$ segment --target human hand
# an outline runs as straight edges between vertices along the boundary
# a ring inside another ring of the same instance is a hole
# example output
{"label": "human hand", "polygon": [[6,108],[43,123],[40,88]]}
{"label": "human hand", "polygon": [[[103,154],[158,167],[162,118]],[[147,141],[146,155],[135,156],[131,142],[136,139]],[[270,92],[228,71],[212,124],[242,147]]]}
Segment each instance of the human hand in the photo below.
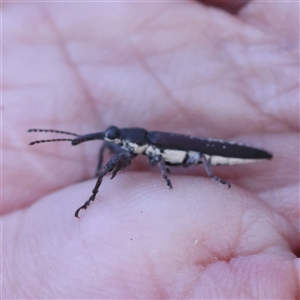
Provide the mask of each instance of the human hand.
{"label": "human hand", "polygon": [[[266,298],[299,298],[297,265],[300,261],[295,255],[299,249],[299,185],[298,60],[297,10],[295,3],[250,3],[236,16],[192,2],[184,3],[6,3],[3,7],[3,215],[3,298]],[[174,190],[168,191],[158,170],[149,170],[144,158],[134,160],[131,169],[119,174],[111,181],[106,177],[93,204],[76,219],[73,212],[87,200],[95,183],[94,175],[100,143],[92,142],[72,147],[67,143],[52,143],[27,147],[28,142],[41,138],[53,138],[51,134],[27,134],[26,129],[34,127],[68,130],[81,134],[102,130],[113,124],[122,127],[138,126],[150,130],[156,130],[235,140],[268,150],[274,154],[273,161],[234,167],[221,167],[212,169],[218,176],[232,184],[230,189],[207,178],[201,166],[184,170],[172,168],[170,176]]]}

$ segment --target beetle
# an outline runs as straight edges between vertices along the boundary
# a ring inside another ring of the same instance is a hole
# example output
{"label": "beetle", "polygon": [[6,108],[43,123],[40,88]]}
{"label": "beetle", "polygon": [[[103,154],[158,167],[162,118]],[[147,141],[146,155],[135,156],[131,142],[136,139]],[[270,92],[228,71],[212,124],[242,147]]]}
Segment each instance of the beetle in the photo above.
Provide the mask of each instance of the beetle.
{"label": "beetle", "polygon": [[[166,166],[180,166],[187,167],[192,165],[203,164],[208,176],[217,181],[228,186],[230,189],[230,184],[214,175],[210,166],[219,165],[231,165],[248,163],[272,158],[272,154],[262,149],[256,148],[239,143],[217,139],[196,137],[174,133],[154,131],[149,132],[142,128],[119,128],[115,126],[110,126],[105,131],[81,135],[64,131],[48,129],[29,129],[28,132],[49,132],[76,136],[72,139],[64,138],[32,141],[29,145],[34,145],[40,143],[64,141],[71,141],[71,145],[77,145],[84,142],[94,140],[105,140],[100,150],[96,174],[98,178],[94,188],[90,197],[85,203],[76,210],[75,217],[79,218],[79,213],[81,209],[86,209],[95,198],[104,177],[107,173],[112,172],[111,179],[115,177],[117,173],[130,165],[133,158],[140,154],[146,155],[151,166],[158,165],[162,175],[169,189],[172,189],[172,185],[168,175],[168,170]],[[102,170],[103,156],[107,148],[113,154]]]}

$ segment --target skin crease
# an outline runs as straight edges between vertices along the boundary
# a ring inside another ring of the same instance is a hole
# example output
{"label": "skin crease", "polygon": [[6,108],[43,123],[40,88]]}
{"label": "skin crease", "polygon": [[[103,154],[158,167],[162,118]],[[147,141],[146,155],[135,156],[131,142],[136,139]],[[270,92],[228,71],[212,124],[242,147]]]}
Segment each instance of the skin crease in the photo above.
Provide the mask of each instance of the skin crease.
{"label": "skin crease", "polygon": [[[298,3],[250,2],[235,15],[194,2],[170,3],[6,3],[2,4],[3,78],[2,86],[3,146],[2,215],[2,298],[70,298],[110,298],[285,299],[299,299],[299,160]],[[139,126],[151,130],[170,131],[201,136],[236,140],[271,151],[274,155],[273,160],[251,165],[212,168],[216,175],[232,184],[231,190],[207,177],[201,166],[187,169],[172,169],[170,176],[174,189],[170,192],[156,167],[150,171],[143,158],[137,158],[129,169],[117,175],[111,182],[106,176],[94,203],[76,219],[72,214],[90,195],[96,180],[92,178],[101,142],[89,142],[73,147],[66,142],[27,146],[32,140],[66,137],[49,133],[25,133],[28,128],[45,128],[65,130],[81,134],[104,130],[111,124],[121,127]]]}

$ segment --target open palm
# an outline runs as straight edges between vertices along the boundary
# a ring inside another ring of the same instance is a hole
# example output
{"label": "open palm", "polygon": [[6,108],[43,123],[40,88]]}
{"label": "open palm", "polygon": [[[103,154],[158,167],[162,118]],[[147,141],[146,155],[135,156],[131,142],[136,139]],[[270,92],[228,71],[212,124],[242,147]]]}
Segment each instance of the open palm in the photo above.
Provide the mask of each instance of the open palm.
{"label": "open palm", "polygon": [[[249,3],[237,16],[193,2],[181,3],[134,3],[71,3],[7,4],[3,6],[3,185],[2,223],[3,227],[3,298],[270,298],[299,298],[299,261],[295,253],[299,252],[299,181],[298,66],[297,3]],[[138,158],[128,170],[119,174],[111,181],[106,177],[93,204],[76,219],[73,212],[87,200],[95,183],[94,174],[100,142],[89,142],[73,147],[66,142],[27,146],[31,140],[59,137],[49,133],[25,133],[28,128],[58,129],[82,134],[103,130],[112,124],[121,127],[143,127],[149,130],[166,131],[235,140],[266,149],[274,154],[274,160],[251,165],[213,168],[216,174],[233,185],[230,189],[208,178],[200,166],[188,169],[171,169],[170,177],[174,190],[169,192],[158,170],[148,168],[145,158]]]}

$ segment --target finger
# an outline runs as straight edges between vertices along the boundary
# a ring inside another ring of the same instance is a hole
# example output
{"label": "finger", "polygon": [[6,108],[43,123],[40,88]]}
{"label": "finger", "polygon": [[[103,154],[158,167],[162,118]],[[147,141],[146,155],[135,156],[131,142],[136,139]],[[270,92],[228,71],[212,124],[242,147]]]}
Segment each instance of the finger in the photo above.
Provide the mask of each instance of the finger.
{"label": "finger", "polygon": [[[294,295],[296,288],[291,252],[281,231],[284,227],[277,228],[276,217],[256,199],[236,188],[228,189],[207,178],[180,177],[172,176],[174,191],[167,190],[163,180],[156,174],[131,173],[121,174],[112,181],[106,179],[96,200],[78,219],[73,216],[74,211],[89,194],[94,182],[90,181],[82,183],[47,196],[26,210],[8,215],[4,218],[4,249],[3,254],[9,267],[4,272],[4,296],[8,297],[15,293],[22,297],[25,292],[28,296],[28,285],[30,280],[30,293],[32,298],[49,297],[63,298],[150,297],[160,298],[164,295],[175,298],[207,296],[219,286],[223,286],[222,293],[223,297],[233,290],[225,288],[233,285],[238,277],[239,287],[246,287],[245,293],[256,295]],[[251,290],[252,278],[260,282],[259,292],[256,285]],[[23,268],[24,264],[28,265],[31,276],[26,276],[28,268]],[[42,287],[47,279],[47,289]],[[266,255],[269,248],[273,255]],[[257,272],[258,268],[265,271]],[[241,293],[240,288],[235,293]],[[275,272],[278,276],[271,276]]]}

